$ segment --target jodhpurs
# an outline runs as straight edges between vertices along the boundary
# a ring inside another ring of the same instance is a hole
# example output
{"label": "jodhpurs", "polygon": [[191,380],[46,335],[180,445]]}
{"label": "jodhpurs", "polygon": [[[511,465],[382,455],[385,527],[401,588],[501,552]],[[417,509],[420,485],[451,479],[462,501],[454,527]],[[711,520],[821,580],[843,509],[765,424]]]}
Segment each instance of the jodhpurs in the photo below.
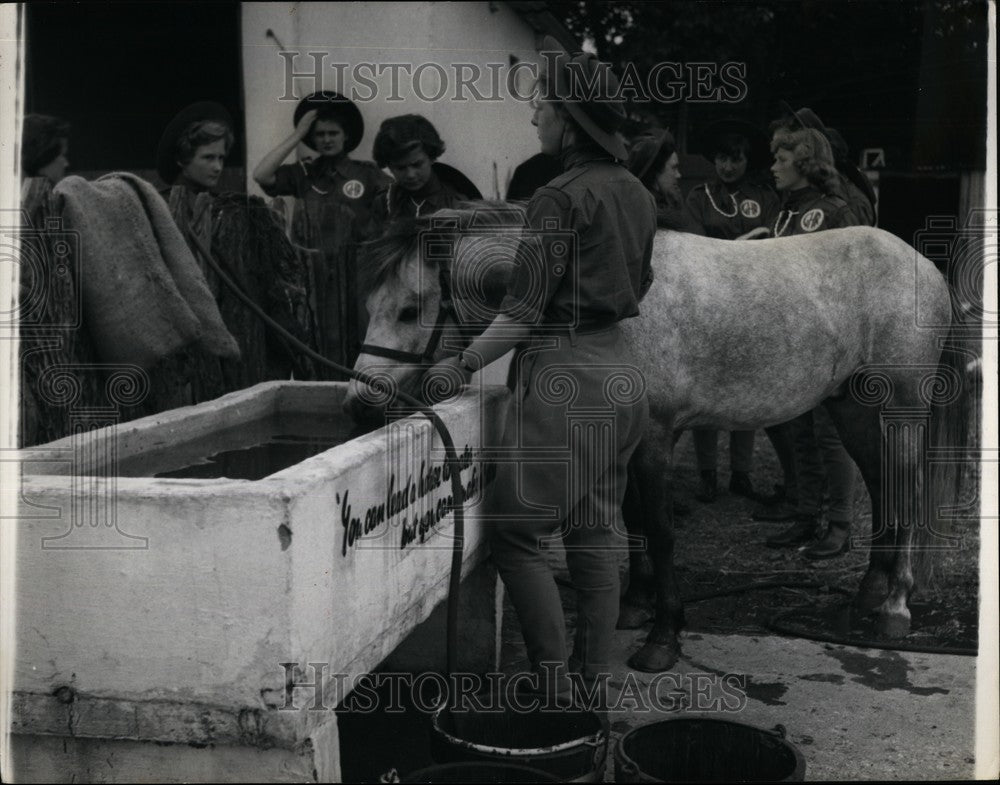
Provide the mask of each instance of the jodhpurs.
{"label": "jodhpurs", "polygon": [[[643,378],[629,361],[617,325],[589,335],[558,336],[558,347],[538,349],[538,341],[528,351],[515,356],[517,383],[503,443],[511,449],[510,461],[499,466],[490,538],[493,556],[518,616],[531,664],[539,672],[543,663],[564,664],[590,678],[608,670],[619,603],[619,564],[627,545],[621,507],[627,482],[627,464],[643,433],[649,413]],[[566,627],[559,592],[541,544],[562,537],[570,574],[577,596],[577,622],[571,661],[567,656]]]}
{"label": "jodhpurs", "polygon": [[[751,472],[755,435],[755,431],[730,431],[730,471],[746,473]],[[693,439],[696,453],[697,467],[699,471],[717,471],[718,437],[718,431],[713,429],[693,429]]]}
{"label": "jodhpurs", "polygon": [[816,515],[821,511],[824,486],[830,497],[827,519],[850,523],[853,519],[853,508],[856,468],[841,441],[834,424],[824,407],[820,406],[794,419],[795,435],[795,452],[798,481],[798,510],[800,514]]}

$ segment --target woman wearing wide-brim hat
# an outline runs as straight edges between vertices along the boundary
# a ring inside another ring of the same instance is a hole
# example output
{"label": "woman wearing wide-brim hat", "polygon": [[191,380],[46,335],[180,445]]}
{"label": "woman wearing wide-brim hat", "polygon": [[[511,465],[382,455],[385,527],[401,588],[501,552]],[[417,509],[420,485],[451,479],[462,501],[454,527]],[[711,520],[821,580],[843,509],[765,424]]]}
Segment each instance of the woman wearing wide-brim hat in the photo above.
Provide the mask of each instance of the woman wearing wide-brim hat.
{"label": "woman wearing wide-brim hat", "polygon": [[[354,263],[355,245],[373,235],[372,209],[378,193],[388,186],[389,179],[373,162],[354,160],[348,156],[360,143],[364,134],[364,122],[356,103],[333,91],[319,91],[299,101],[293,116],[294,131],[264,157],[253,172],[254,179],[269,196],[289,196],[296,200],[290,233],[291,240],[302,247],[319,251],[321,258],[313,260],[312,283],[317,312],[319,351],[333,360],[350,365],[355,359],[364,319],[358,300]],[[282,163],[302,143],[316,152],[317,156],[288,164]]]}
{"label": "woman wearing wide-brim hat", "polygon": [[[569,55],[553,38],[544,39],[547,66],[532,120],[543,152],[559,159],[564,172],[536,191],[527,206],[527,220],[532,227],[496,319],[458,357],[442,361],[435,372],[467,375],[522,344],[512,363],[515,396],[507,422],[505,442],[517,459],[502,464],[495,519],[490,527],[492,554],[518,615],[530,659],[539,676],[553,675],[540,688],[568,698],[567,666],[590,681],[609,671],[619,599],[618,554],[626,542],[621,514],[628,462],[648,422],[648,401],[617,322],[638,315],[643,281],[650,280],[652,245],[656,228],[655,199],[622,164],[628,153],[617,133],[625,118],[616,77],[592,54]],[[577,625],[571,658],[565,640],[565,624],[559,592],[540,543],[561,536],[566,544],[568,569],[577,592]],[[569,68],[578,68],[589,85],[603,75],[608,95],[581,96],[582,85],[570,79]],[[598,411],[597,424],[578,417],[582,410]],[[607,441],[589,439],[594,428],[611,435]],[[626,393],[614,380],[635,383]]]}
{"label": "woman wearing wide-brim hat", "polygon": [[156,166],[160,178],[169,186],[180,185],[196,193],[216,190],[225,165],[225,159],[234,144],[233,122],[229,111],[219,102],[206,100],[192,103],[177,113],[164,130],[157,147]]}
{"label": "woman wearing wide-brim hat", "polygon": [[[764,132],[753,124],[738,118],[726,118],[710,124],[700,138],[699,152],[715,166],[715,175],[711,180],[692,189],[687,198],[688,211],[706,235],[718,239],[735,240],[755,231],[763,232],[767,217],[777,210],[778,196],[762,175],[769,161],[768,143]],[[693,433],[700,483],[694,498],[704,503],[713,503],[717,495],[717,471],[718,431],[706,429],[695,429]],[[735,431],[730,433],[730,473],[729,492],[753,499],[758,498],[750,478],[754,445],[754,431]]]}
{"label": "woman wearing wide-brim hat", "polygon": [[816,113],[806,106],[795,111],[786,101],[778,101],[784,118],[777,122],[792,131],[796,128],[813,129],[822,133],[830,144],[835,166],[840,176],[840,186],[843,196],[848,202],[858,221],[864,224],[874,226],[876,222],[876,195],[873,187],[868,179],[850,159],[846,141],[836,129],[827,127]]}
{"label": "woman wearing wide-brim hat", "polygon": [[627,165],[630,172],[639,179],[656,200],[658,228],[700,234],[705,233],[685,209],[679,183],[681,175],[675,141],[670,131],[666,129],[655,133],[644,134],[634,139],[629,149]]}
{"label": "woman wearing wide-brim hat", "polygon": [[762,174],[770,162],[766,135],[753,124],[736,118],[727,118],[711,124],[702,135],[698,151],[715,166],[715,178],[692,189],[687,198],[688,209],[708,236],[720,239],[735,239],[764,225],[765,219],[777,204],[778,198]]}
{"label": "woman wearing wide-brim hat", "polygon": [[[806,545],[800,552],[806,559],[831,559],[846,553],[850,546],[849,535],[854,515],[854,492],[857,471],[828,412],[821,406],[792,420],[798,484],[796,514],[789,528],[768,538],[765,543],[772,548],[795,548]],[[839,181],[830,145],[825,135],[818,129],[795,125],[776,127],[770,144],[775,156],[772,172],[782,199],[779,212],[772,219],[772,236],[782,238],[857,225],[858,221],[848,202],[839,194]],[[830,498],[825,516],[822,510],[824,487]],[[825,517],[827,526],[819,540],[814,539]]]}

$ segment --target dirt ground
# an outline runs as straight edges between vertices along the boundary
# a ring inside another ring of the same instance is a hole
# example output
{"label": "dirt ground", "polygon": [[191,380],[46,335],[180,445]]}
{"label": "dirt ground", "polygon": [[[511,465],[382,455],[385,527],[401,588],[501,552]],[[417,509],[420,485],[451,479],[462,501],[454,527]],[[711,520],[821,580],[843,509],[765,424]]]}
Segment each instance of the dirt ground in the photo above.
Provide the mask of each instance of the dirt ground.
{"label": "dirt ground", "polygon": [[[676,569],[685,607],[686,631],[752,635],[776,632],[843,643],[905,649],[973,654],[978,635],[979,567],[979,521],[958,521],[953,524],[954,546],[935,552],[932,584],[917,588],[911,597],[912,629],[903,641],[879,642],[869,620],[847,618],[849,602],[867,567],[869,550],[862,538],[871,530],[870,498],[859,476],[856,487],[854,528],[855,547],[842,557],[815,562],[803,558],[795,548],[771,549],[763,542],[788,524],[757,522],[750,517],[757,503],[728,493],[729,440],[720,433],[719,456],[719,495],[714,503],[704,504],[693,499],[699,483],[692,440],[686,433],[676,447],[674,476],[675,498],[690,507],[690,514],[676,518]],[[752,477],[757,492],[769,493],[781,479],[780,469],[768,439],[758,431]],[[505,615],[505,669],[526,665],[515,614],[509,606]],[[551,555],[563,590],[568,624],[572,625],[573,594],[561,554]]]}

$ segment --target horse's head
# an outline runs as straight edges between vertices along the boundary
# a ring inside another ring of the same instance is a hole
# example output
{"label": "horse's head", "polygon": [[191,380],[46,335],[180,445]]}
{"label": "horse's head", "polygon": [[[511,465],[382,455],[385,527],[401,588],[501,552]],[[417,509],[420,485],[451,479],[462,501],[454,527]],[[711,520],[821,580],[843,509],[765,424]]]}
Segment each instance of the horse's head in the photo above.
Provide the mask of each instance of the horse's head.
{"label": "horse's head", "polygon": [[457,352],[489,324],[503,295],[515,257],[515,246],[524,224],[522,208],[501,203],[475,203],[459,209],[441,211],[421,220],[397,223],[380,238],[364,246],[358,261],[369,321],[367,333],[354,369],[376,379],[381,389],[351,380],[343,409],[360,422],[380,418],[397,390],[426,401],[430,396],[422,388],[423,373],[436,362]]}

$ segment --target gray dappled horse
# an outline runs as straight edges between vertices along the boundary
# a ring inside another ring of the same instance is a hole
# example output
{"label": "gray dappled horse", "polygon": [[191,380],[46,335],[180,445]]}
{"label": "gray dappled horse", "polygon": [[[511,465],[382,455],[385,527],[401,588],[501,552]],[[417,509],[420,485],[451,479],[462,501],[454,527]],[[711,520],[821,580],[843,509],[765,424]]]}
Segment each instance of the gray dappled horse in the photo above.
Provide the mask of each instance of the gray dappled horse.
{"label": "gray dappled horse", "polygon": [[[878,632],[892,638],[909,631],[908,598],[924,567],[922,539],[936,535],[926,521],[929,505],[940,504],[945,489],[924,485],[928,424],[940,425],[942,405],[955,398],[959,375],[941,362],[943,341],[952,319],[948,285],[932,263],[894,235],[872,227],[853,227],[785,238],[736,243],[669,231],[657,232],[653,254],[654,284],[641,304],[641,316],[621,322],[646,381],[651,413],[650,428],[629,469],[638,482],[637,505],[626,504],[626,526],[647,534],[656,594],[654,624],[644,646],[629,663],[649,672],[669,669],[677,660],[683,612],[673,566],[673,530],[667,473],[675,432],[696,427],[743,431],[781,423],[824,403],[848,451],[862,473],[872,501],[871,557],[854,602],[862,611],[875,613]],[[458,350],[444,345],[482,331],[501,297],[523,226],[522,209],[495,204],[435,214],[429,235],[444,242],[418,242],[418,226],[402,227],[370,248],[369,332],[356,366],[414,394],[429,364]],[[633,553],[630,588],[624,597],[620,627],[642,617],[641,554]],[[379,411],[382,403],[352,381],[344,407],[356,415]]]}

